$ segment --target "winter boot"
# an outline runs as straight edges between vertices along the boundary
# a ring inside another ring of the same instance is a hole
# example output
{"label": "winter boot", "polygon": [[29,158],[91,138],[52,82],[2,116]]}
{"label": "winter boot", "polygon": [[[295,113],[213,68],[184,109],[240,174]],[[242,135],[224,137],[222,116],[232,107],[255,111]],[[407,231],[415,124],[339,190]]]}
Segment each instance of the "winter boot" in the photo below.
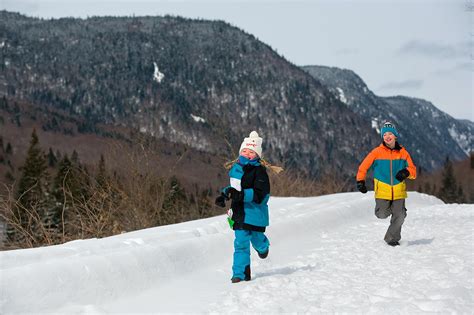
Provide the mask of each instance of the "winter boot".
{"label": "winter boot", "polygon": [[259,257],[262,259],[264,259],[268,256],[269,252],[269,247],[266,252],[263,253],[257,252]]}
{"label": "winter boot", "polygon": [[244,275],[245,273],[245,279],[243,280],[247,281],[250,281],[251,279],[251,272],[250,265],[247,265],[245,268]]}
{"label": "winter boot", "polygon": [[240,277],[235,277],[231,278],[231,282],[234,283],[238,283],[245,280],[246,281],[250,281],[251,279],[251,274],[250,265],[247,265],[245,268],[244,275],[244,279],[238,278]]}
{"label": "winter boot", "polygon": [[395,247],[395,246],[399,246],[401,244],[397,241],[391,241],[386,243],[389,245]]}

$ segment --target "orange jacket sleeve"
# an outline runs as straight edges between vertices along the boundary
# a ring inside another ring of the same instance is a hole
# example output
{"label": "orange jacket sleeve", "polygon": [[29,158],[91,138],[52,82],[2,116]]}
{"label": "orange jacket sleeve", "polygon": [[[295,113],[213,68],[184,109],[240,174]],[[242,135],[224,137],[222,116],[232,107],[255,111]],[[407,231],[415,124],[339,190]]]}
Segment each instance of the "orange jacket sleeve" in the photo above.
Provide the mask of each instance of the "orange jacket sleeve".
{"label": "orange jacket sleeve", "polygon": [[416,166],[415,166],[409,153],[407,151],[407,155],[406,160],[408,164],[407,170],[408,170],[410,174],[408,178],[409,179],[416,179],[417,173]]}
{"label": "orange jacket sleeve", "polygon": [[365,158],[359,167],[356,178],[357,181],[365,180],[367,172],[372,165],[374,161],[376,158],[376,151],[374,150],[372,150]]}

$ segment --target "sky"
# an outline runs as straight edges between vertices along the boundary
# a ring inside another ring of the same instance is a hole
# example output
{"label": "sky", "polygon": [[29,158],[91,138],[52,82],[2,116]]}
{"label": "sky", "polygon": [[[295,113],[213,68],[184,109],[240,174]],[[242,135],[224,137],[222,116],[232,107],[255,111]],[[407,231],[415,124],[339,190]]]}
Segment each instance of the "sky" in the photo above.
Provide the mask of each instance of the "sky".
{"label": "sky", "polygon": [[101,239],[78,240],[55,246],[0,252],[0,314],[272,314],[473,314],[473,257],[472,253],[474,204],[446,204],[434,197],[410,191],[407,201],[408,215],[402,228],[401,245],[396,247],[386,245],[383,237],[391,219],[377,219],[374,214],[374,194],[353,192],[306,198],[271,198],[269,203],[271,220],[266,232],[271,244],[268,257],[262,261],[252,249],[251,256],[252,280],[235,284],[230,281],[232,275],[233,233],[223,215],[205,219],[135,231]]}
{"label": "sky", "polygon": [[425,99],[455,118],[474,120],[473,40],[474,36],[473,18],[474,3],[470,0],[325,0],[93,0],[0,0],[0,8],[25,14],[29,16],[48,18],[101,16],[110,15],[117,16],[172,15],[213,20],[223,20],[257,37],[295,65],[322,65],[354,70],[375,94],[381,96],[401,95]]}

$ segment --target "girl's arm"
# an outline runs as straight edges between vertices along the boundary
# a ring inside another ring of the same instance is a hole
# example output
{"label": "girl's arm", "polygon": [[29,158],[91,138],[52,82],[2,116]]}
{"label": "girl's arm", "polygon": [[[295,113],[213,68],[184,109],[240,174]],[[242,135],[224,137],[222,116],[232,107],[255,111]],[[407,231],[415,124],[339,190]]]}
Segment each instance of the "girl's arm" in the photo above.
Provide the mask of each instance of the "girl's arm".
{"label": "girl's arm", "polygon": [[244,202],[250,202],[252,201],[256,203],[260,203],[269,195],[270,191],[270,184],[268,175],[265,168],[263,167],[257,171],[255,179],[253,188],[244,189]]}

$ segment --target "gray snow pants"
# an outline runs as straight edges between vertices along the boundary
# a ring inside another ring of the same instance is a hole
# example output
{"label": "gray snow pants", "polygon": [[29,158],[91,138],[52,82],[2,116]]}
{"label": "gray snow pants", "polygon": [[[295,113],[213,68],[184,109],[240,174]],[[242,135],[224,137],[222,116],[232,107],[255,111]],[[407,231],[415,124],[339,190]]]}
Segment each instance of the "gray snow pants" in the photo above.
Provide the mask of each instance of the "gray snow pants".
{"label": "gray snow pants", "polygon": [[405,199],[390,200],[380,199],[376,199],[375,215],[381,219],[385,219],[391,215],[390,225],[386,233],[384,239],[387,243],[394,241],[400,241],[401,237],[401,228],[406,216]]}

